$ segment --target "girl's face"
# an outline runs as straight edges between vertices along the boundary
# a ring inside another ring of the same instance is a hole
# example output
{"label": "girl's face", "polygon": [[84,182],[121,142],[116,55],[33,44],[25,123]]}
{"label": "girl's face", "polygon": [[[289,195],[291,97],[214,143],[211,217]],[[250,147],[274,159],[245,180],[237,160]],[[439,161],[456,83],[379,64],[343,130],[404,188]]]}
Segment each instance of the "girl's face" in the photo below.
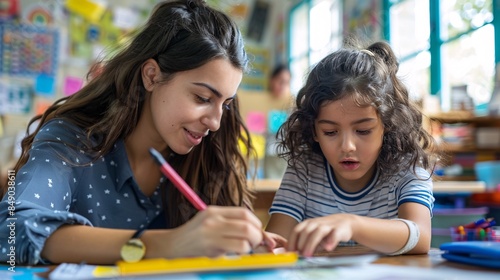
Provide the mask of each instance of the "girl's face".
{"label": "girl's face", "polygon": [[320,109],[319,114],[315,122],[315,135],[314,139],[318,142],[324,155],[329,163],[332,167],[337,181],[344,190],[352,192],[358,191],[365,187],[371,178],[375,170],[375,164],[382,146],[384,127],[374,107],[370,106],[364,107],[359,107],[349,96],[336,101],[324,104]]}
{"label": "girl's face", "polygon": [[242,70],[235,67],[228,61],[224,59],[215,59],[196,69],[180,72],[174,75],[173,79],[165,83],[158,83],[151,92],[150,104],[152,121],[155,131],[159,136],[158,141],[163,141],[174,151],[179,154],[187,154],[195,146],[201,143],[202,139],[209,134],[209,131],[215,131],[219,129],[222,116],[224,112],[235,97],[236,92],[242,78]]}

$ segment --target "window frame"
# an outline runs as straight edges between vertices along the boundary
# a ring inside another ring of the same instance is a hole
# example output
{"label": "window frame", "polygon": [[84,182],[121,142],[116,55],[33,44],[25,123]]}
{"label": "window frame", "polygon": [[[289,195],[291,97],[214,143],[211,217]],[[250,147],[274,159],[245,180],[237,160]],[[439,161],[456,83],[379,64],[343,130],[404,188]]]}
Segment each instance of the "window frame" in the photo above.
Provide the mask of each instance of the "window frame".
{"label": "window frame", "polygon": [[[405,61],[416,56],[419,53],[423,51],[429,51],[431,56],[430,73],[430,87],[429,91],[430,95],[434,95],[439,96],[442,91],[443,72],[442,71],[442,47],[457,40],[462,36],[469,34],[482,28],[488,25],[493,25],[495,37],[494,39],[495,45],[494,47],[495,67],[498,68],[500,60],[500,28],[499,24],[500,16],[500,0],[492,0],[492,7],[493,19],[491,23],[485,23],[481,26],[463,31],[456,35],[443,40],[440,35],[441,33],[441,15],[440,11],[441,7],[441,1],[429,0],[429,9],[430,27],[431,29],[428,49],[423,49],[400,58],[400,61]],[[383,25],[383,30],[384,40],[391,41],[390,26],[391,21],[390,10],[392,6],[397,5],[408,0],[383,0],[383,10],[382,14],[384,15]]]}
{"label": "window frame", "polygon": [[[441,24],[440,5],[441,1],[429,0],[429,9],[430,27],[431,29],[428,48],[419,50],[400,58],[400,61],[405,61],[414,57],[423,51],[429,51],[431,56],[430,73],[430,83],[429,94],[439,96],[442,91],[442,83],[443,79],[442,66],[442,46],[459,39],[461,36],[469,34],[488,25],[493,25],[494,31],[494,55],[496,72],[494,77],[500,78],[500,0],[492,0],[492,6],[493,20],[489,23],[485,23],[479,27],[471,28],[444,40],[440,37],[441,31]],[[382,29],[382,39],[391,42],[390,26],[391,20],[390,10],[393,6],[408,0],[385,0],[381,3]],[[313,0],[302,0],[292,7],[289,16],[289,34],[288,38],[292,37],[293,23],[292,16],[298,7],[303,7],[304,4],[310,12]],[[301,58],[307,57],[310,66],[310,59],[311,48],[309,47],[308,52],[299,57],[292,57],[290,51],[288,56],[290,65],[295,61]],[[289,38],[288,46],[289,51],[291,47],[291,40]],[[499,79],[495,84],[497,87],[500,81]],[[309,31],[310,26],[306,27]],[[310,37],[308,33],[309,41]]]}

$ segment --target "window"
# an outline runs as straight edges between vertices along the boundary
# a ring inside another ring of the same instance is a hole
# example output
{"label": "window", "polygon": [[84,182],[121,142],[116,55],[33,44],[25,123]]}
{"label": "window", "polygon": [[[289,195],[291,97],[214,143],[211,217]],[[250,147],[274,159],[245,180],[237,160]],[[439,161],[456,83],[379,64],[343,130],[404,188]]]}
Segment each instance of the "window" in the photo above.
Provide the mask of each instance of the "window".
{"label": "window", "polygon": [[311,67],[329,53],[335,50],[341,45],[342,37],[341,0],[310,0],[308,1],[303,1],[291,9],[290,17],[290,67],[292,75],[291,88],[292,93],[296,94],[303,85]]}
{"label": "window", "polygon": [[[444,111],[459,109],[473,102],[475,106],[488,103],[495,86],[495,62],[500,61],[500,51],[494,52],[500,48],[500,36],[495,37],[495,33],[500,34],[500,30],[494,31],[494,15],[499,12],[496,4],[499,0],[382,0],[383,38],[391,43],[400,62],[399,76],[408,87],[412,99],[420,100],[429,94],[439,96],[441,106]],[[290,66],[292,73],[292,92],[296,93],[304,83],[304,79],[312,66],[327,54],[342,45],[343,0],[303,0],[290,11]],[[457,100],[455,90],[466,89],[470,100]]]}
{"label": "window", "polygon": [[[493,5],[492,0],[444,0],[440,1],[404,0],[386,0],[389,13],[388,23],[390,32],[387,37],[394,48],[401,62],[401,68],[400,73],[410,90],[412,97],[419,99],[429,93],[440,96],[442,110],[458,110],[472,107],[471,100],[475,106],[489,102],[494,87],[495,65],[495,33],[493,25]],[[466,100],[453,93],[455,89],[466,89],[470,99]]]}

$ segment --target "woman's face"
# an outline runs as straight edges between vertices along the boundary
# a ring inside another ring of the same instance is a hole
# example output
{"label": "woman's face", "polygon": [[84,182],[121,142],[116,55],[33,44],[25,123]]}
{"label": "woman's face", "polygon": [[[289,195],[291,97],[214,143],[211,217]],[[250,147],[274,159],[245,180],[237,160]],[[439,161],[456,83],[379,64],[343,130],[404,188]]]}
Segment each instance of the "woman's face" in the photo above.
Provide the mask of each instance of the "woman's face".
{"label": "woman's face", "polygon": [[165,83],[160,83],[152,90],[149,102],[154,130],[159,136],[158,140],[163,141],[175,152],[179,154],[187,154],[195,146],[201,143],[202,139],[212,131],[218,131],[222,115],[235,96],[238,87],[242,78],[242,70],[235,67],[228,61],[224,59],[215,59],[196,69],[176,73],[172,79]]}
{"label": "woman's face", "polygon": [[382,145],[384,130],[383,124],[374,107],[370,106],[360,107],[349,96],[342,99],[322,105],[315,123],[315,139],[319,144],[323,153],[333,170],[337,181],[344,190],[354,192],[359,190],[367,184],[373,175],[375,168],[375,164],[380,152]]}

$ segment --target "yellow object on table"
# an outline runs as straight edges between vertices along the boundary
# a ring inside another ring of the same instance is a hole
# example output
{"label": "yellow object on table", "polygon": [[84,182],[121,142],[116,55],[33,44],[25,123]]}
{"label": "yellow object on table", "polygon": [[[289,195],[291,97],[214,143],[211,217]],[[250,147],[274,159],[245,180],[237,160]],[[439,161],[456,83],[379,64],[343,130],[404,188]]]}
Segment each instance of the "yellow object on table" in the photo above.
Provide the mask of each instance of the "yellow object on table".
{"label": "yellow object on table", "polygon": [[244,255],[225,256],[217,258],[199,257],[175,259],[146,259],[133,263],[128,263],[120,260],[117,264],[119,274],[123,276],[132,275],[159,274],[181,273],[188,272],[193,273],[200,272],[223,271],[262,269],[284,267],[290,267],[296,264],[298,260],[298,254],[294,252],[288,252],[279,254],[269,253],[264,253]]}

